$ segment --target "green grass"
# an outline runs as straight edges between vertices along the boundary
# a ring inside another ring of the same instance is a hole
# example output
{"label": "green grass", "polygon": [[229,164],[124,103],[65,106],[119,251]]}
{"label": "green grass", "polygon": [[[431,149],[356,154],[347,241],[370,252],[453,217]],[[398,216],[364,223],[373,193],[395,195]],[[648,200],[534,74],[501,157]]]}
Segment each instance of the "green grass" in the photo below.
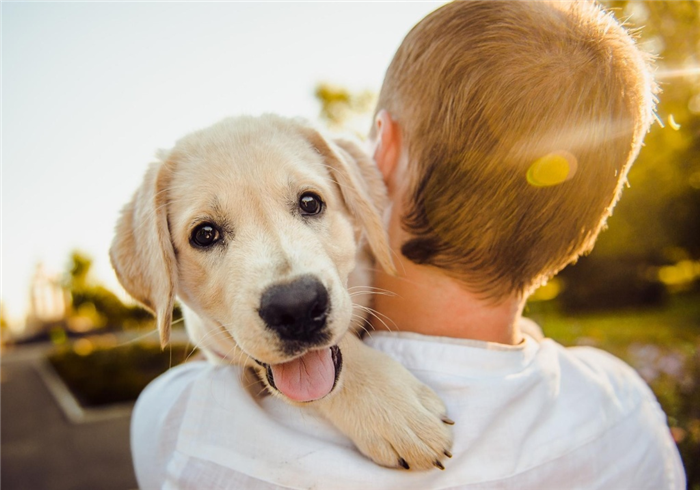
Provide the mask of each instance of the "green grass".
{"label": "green grass", "polygon": [[700,333],[700,294],[690,296],[673,296],[665,307],[650,309],[633,309],[608,312],[601,312],[573,315],[562,314],[553,303],[533,303],[528,305],[525,315],[538,322],[548,336],[567,346],[579,345],[582,339],[612,347],[619,347],[627,345],[631,342],[644,342],[662,345],[673,345],[691,347],[696,347]]}

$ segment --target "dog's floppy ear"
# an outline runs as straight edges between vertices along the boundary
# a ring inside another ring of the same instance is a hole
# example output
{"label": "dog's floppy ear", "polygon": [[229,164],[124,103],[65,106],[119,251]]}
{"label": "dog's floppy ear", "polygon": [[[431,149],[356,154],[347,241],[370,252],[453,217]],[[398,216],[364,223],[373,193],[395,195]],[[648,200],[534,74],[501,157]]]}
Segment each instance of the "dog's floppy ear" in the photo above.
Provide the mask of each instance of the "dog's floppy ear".
{"label": "dog's floppy ear", "polygon": [[116,234],[110,249],[110,258],[118,278],[127,292],[154,313],[160,337],[161,346],[165,346],[169,339],[173,305],[177,280],[174,251],[169,232],[167,217],[167,185],[170,178],[170,171],[167,163],[158,162],[151,164],[140,187],[131,200],[124,208],[116,226]]}
{"label": "dog's floppy ear", "polygon": [[379,171],[371,160],[354,141],[343,139],[327,140],[313,128],[303,128],[306,137],[313,146],[323,157],[339,187],[345,203],[366,234],[368,242],[377,261],[385,271],[392,274],[396,273],[391,254],[387,233],[382,222],[382,214],[387,203],[386,189]]}

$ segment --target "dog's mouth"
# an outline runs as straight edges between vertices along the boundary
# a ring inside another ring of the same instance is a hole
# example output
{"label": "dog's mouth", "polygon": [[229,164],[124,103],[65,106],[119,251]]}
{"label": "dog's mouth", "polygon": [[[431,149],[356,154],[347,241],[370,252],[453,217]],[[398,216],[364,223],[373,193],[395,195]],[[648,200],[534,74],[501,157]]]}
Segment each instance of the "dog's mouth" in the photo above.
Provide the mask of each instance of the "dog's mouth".
{"label": "dog's mouth", "polygon": [[322,398],[332,392],[338,381],[342,366],[342,354],[338,346],[334,345],[328,348],[317,350],[311,350],[302,356],[287,362],[273,365],[255,361],[265,369],[267,381],[271,388],[275,389],[290,399],[297,402],[308,402]]}

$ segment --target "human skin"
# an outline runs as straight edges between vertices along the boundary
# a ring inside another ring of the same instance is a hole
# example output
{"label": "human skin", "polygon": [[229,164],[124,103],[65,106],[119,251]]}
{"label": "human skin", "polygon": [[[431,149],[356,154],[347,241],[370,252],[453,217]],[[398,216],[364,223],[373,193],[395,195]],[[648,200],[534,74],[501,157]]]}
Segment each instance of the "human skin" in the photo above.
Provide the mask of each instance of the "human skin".
{"label": "human skin", "polygon": [[406,167],[408,160],[402,141],[400,126],[386,110],[378,112],[375,122],[376,136],[369,141],[369,148],[387,186],[390,203],[387,213],[389,239],[398,274],[394,276],[378,269],[374,286],[392,293],[376,295],[374,306],[382,320],[373,319],[373,328],[413,332],[426,335],[468,339],[515,345],[522,341],[522,336],[518,323],[523,311],[526,298],[514,293],[495,303],[470,291],[436,267],[418,265],[405,258],[400,252],[401,246],[408,238],[401,225],[405,197],[408,191]]}

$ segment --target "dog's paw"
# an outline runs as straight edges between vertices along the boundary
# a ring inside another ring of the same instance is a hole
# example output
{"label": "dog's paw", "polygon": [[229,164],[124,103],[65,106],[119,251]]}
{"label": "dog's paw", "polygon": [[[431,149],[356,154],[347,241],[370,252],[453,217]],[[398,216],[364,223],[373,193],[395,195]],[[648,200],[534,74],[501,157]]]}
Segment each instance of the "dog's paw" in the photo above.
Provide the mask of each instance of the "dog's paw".
{"label": "dog's paw", "polygon": [[432,390],[418,381],[407,371],[399,374],[399,369],[388,369],[389,376],[379,376],[372,384],[366,384],[363,391],[353,396],[352,409],[346,405],[346,410],[354,413],[357,419],[352,430],[348,434],[361,452],[369,457],[377,463],[385,466],[419,470],[435,468],[444,469],[444,459],[451,457],[452,432],[449,426],[454,423],[447,417],[443,403]]}
{"label": "dog's paw", "polygon": [[451,457],[452,433],[450,426],[455,423],[447,417],[444,403],[431,389],[419,381],[401,365],[386,355],[367,347],[358,339],[349,339],[341,343],[344,362],[342,382],[335,394],[319,402],[318,409],[352,440],[360,451],[380,465],[415,470],[422,470],[434,468],[443,469],[446,459]]}

